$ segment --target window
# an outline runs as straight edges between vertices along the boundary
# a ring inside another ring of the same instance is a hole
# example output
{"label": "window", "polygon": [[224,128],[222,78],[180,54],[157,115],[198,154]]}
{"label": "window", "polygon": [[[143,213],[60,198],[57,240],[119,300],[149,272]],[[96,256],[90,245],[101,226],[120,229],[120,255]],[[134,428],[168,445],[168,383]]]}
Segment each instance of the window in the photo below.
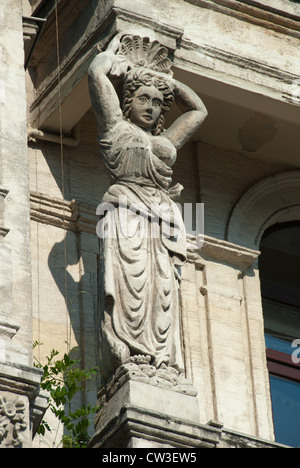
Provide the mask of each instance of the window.
{"label": "window", "polygon": [[266,349],[269,371],[274,423],[276,441],[294,447],[300,447],[300,313],[300,222],[282,225],[278,225],[267,232],[261,242],[261,255],[259,261],[265,330]]}

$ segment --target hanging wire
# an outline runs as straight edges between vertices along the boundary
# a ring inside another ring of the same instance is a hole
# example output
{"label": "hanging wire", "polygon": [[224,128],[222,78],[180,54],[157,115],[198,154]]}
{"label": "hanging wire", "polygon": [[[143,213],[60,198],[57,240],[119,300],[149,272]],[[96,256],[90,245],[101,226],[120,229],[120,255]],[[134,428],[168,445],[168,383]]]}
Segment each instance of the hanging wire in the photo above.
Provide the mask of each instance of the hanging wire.
{"label": "hanging wire", "polygon": [[62,125],[61,86],[60,54],[59,43],[59,37],[58,14],[58,0],[55,0],[55,12],[56,34],[56,43],[57,65],[58,87],[58,94],[59,104],[58,108],[59,112],[59,123],[60,145],[61,178],[62,182],[63,211],[63,218],[64,240],[64,270],[65,274],[64,278],[65,284],[65,310],[66,332],[67,339],[66,342],[67,347],[67,351],[70,352],[71,344],[71,326],[68,311],[68,295],[67,272],[67,257],[66,240],[65,217],[65,205],[64,164],[63,137]]}

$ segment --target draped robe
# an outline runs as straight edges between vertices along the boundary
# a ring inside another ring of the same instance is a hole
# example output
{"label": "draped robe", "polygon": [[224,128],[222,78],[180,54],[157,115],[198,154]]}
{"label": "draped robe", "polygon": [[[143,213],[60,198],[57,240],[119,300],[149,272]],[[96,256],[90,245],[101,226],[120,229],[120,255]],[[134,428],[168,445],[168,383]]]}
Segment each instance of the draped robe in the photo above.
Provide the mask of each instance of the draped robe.
{"label": "draped robe", "polygon": [[128,121],[123,120],[100,141],[101,150],[108,172],[114,181],[104,196],[101,205],[102,209],[97,231],[100,238],[100,273],[101,277],[100,294],[100,367],[104,380],[131,356],[140,354],[150,357],[150,364],[158,367],[163,363],[182,372],[184,368],[181,345],[179,307],[179,294],[180,268],[186,260],[185,232],[180,212],[170,195],[178,195],[179,184],[170,189],[172,170],[168,165],[153,153],[148,136],[143,130]]}

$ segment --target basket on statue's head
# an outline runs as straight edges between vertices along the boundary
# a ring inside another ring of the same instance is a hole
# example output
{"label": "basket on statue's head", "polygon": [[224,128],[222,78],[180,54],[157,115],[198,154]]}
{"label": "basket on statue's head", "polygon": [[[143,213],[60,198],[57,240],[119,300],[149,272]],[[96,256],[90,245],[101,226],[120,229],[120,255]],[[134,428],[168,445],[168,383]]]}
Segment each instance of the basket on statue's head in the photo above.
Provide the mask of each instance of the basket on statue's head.
{"label": "basket on statue's head", "polygon": [[164,73],[172,76],[173,74],[171,69],[172,63],[168,56],[168,49],[155,40],[151,42],[148,37],[142,37],[135,35],[127,35],[122,38],[119,50],[118,49],[117,55],[122,56],[134,67],[144,67],[159,73]]}

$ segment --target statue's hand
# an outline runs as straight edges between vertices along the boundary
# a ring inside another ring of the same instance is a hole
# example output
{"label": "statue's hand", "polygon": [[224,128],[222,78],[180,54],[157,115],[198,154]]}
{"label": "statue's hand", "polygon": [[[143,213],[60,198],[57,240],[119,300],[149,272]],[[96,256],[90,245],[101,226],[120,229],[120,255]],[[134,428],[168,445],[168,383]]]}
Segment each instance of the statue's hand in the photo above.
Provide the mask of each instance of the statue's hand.
{"label": "statue's hand", "polygon": [[122,78],[126,73],[130,65],[126,60],[120,56],[115,55],[111,51],[107,50],[104,52],[100,52],[94,59],[89,69],[89,75],[92,79],[102,74],[114,79],[118,78]]}
{"label": "statue's hand", "polygon": [[126,74],[130,67],[130,65],[128,61],[121,56],[116,55],[112,55],[112,65],[109,73],[109,77],[112,78],[121,78]]}
{"label": "statue's hand", "polygon": [[106,49],[105,54],[110,57],[111,63],[111,67],[109,73],[109,78],[119,78],[123,77],[130,67],[129,63],[122,55],[118,55],[117,53],[119,49],[122,37],[124,36],[124,32],[119,33],[111,40]]}
{"label": "statue's hand", "polygon": [[122,37],[126,34],[120,32],[111,40],[106,49],[106,51],[107,51],[113,54],[116,54],[120,46],[121,41]]}

